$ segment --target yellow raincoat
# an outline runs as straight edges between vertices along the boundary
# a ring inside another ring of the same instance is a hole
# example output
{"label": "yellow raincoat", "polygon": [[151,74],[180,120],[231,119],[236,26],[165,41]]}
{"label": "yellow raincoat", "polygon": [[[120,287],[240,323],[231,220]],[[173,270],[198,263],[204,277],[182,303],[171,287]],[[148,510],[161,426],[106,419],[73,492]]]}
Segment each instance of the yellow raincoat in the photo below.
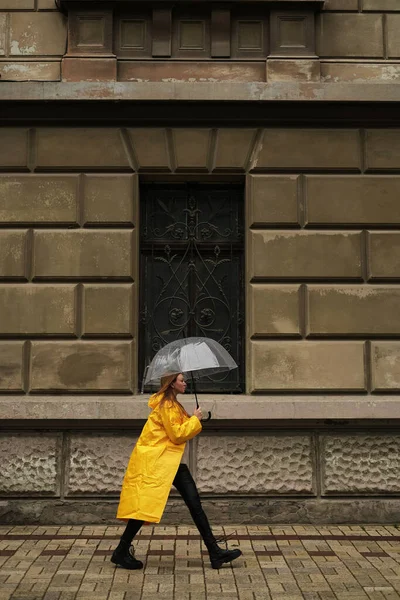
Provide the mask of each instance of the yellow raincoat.
{"label": "yellow raincoat", "polygon": [[147,522],[156,523],[160,521],[166,505],[172,483],[177,471],[185,448],[186,442],[196,436],[203,429],[200,421],[196,416],[188,417],[182,413],[174,403],[167,401],[160,407],[163,395],[155,394],[150,397],[149,406],[152,410],[132,453],[128,465],[123,482],[117,516],[121,520],[135,519]]}

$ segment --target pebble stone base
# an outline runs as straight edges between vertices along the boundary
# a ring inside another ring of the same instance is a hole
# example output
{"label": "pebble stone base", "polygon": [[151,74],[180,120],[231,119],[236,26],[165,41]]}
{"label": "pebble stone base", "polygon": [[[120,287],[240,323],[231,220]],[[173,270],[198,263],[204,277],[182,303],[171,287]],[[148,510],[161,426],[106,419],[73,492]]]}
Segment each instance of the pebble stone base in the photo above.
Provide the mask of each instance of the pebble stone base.
{"label": "pebble stone base", "polygon": [[240,547],[244,556],[219,570],[212,570],[196,530],[185,526],[175,527],[160,526],[145,526],[135,541],[136,556],[145,560],[145,570],[131,572],[116,568],[110,562],[110,554],[123,530],[123,526],[30,526],[0,527],[0,600],[276,600],[379,600],[400,598],[400,528],[396,526],[370,525],[332,526],[233,526],[214,528],[215,533],[233,534],[229,545]]}

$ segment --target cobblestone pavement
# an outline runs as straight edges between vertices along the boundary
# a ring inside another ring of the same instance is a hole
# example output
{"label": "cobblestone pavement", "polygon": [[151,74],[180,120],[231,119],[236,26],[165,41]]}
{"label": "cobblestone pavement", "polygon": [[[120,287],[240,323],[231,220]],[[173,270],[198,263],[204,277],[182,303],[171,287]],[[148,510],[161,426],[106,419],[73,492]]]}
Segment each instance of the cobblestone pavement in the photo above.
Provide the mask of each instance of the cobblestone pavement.
{"label": "cobblestone pavement", "polygon": [[212,570],[196,531],[188,527],[144,527],[135,543],[137,557],[145,560],[145,570],[131,572],[112,566],[109,556],[124,528],[115,526],[40,526],[0,527],[0,600],[303,600],[323,600],[400,599],[400,529],[394,526],[246,526],[214,528],[215,533],[234,533],[229,546],[240,546],[244,556],[218,571]]}

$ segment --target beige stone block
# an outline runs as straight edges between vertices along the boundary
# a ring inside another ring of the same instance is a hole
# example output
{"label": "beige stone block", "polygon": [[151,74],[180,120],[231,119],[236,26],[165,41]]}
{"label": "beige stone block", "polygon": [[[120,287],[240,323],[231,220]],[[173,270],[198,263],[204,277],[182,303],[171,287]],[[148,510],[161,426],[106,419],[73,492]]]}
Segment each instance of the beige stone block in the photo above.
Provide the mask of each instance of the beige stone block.
{"label": "beige stone block", "polygon": [[0,63],[0,75],[1,81],[60,81],[60,61],[45,62],[9,61],[5,61]]}
{"label": "beige stone block", "polygon": [[372,342],[371,347],[372,390],[377,392],[396,391],[400,391],[400,343],[396,341],[390,341],[386,342],[380,341],[378,342]]}
{"label": "beige stone block", "polygon": [[313,477],[313,455],[310,436],[279,436],[254,434],[238,436],[239,435],[217,436],[203,435],[199,438],[197,454],[197,486],[202,493],[247,494],[251,493],[272,494],[314,494]]}
{"label": "beige stone block", "polygon": [[295,175],[249,175],[247,179],[247,201],[249,213],[249,226],[254,226],[288,224],[298,224],[299,220],[298,213],[298,202],[299,176]]}
{"label": "beige stone block", "polygon": [[117,175],[85,175],[84,180],[84,220],[85,224],[109,223],[110,224],[133,224],[135,205],[138,201],[137,179],[132,175],[127,175],[119,174]]}
{"label": "beige stone block", "polygon": [[159,61],[139,60],[119,60],[118,65],[118,81],[128,81],[141,83],[146,82],[179,83],[209,83],[219,85],[225,82],[245,83],[260,82],[265,82],[266,78],[265,61],[236,61],[232,60],[224,61],[211,61],[207,60],[201,61],[179,61],[175,60],[169,61],[163,60]]}
{"label": "beige stone block", "polygon": [[276,169],[324,169],[328,168],[337,169],[360,169],[360,140],[358,130],[352,130],[304,129],[265,129],[258,155],[253,162],[252,169],[263,169],[267,168]]}
{"label": "beige stone block", "polygon": [[38,434],[25,432],[23,433],[1,433],[0,438],[0,458],[2,466],[0,473],[0,495],[40,495],[53,496],[59,494],[59,485],[58,476],[61,447],[60,434]]}
{"label": "beige stone block", "polygon": [[35,56],[39,55],[46,56],[61,56],[66,52],[67,30],[66,26],[67,18],[58,12],[15,12],[10,13],[10,56]]}
{"label": "beige stone block", "polygon": [[387,435],[335,435],[323,437],[321,452],[323,467],[323,494],[327,495],[334,494],[362,494],[399,493],[400,485],[398,473],[400,468],[400,436],[391,434]]}
{"label": "beige stone block", "polygon": [[251,371],[250,380],[251,392],[274,391],[337,391],[341,390],[354,391],[361,391],[365,390],[364,365],[364,342],[342,342],[278,341],[252,341],[250,346],[251,360]]}
{"label": "beige stone block", "polygon": [[[71,435],[69,446],[70,450],[68,460],[68,477],[66,486],[68,495],[92,494],[96,495],[111,494],[116,495],[120,493],[121,485],[132,450],[137,440],[137,436],[130,433],[117,434],[115,432],[108,434],[75,434]],[[118,452],[114,451],[118,447]]]}
{"label": "beige stone block", "polygon": [[256,131],[255,129],[241,129],[220,128],[218,131],[215,149],[214,170],[223,169],[228,169],[245,171],[251,155],[254,146]]}
{"label": "beige stone block", "polygon": [[118,168],[130,168],[128,159],[125,152],[119,130],[115,128],[41,128],[37,130],[37,167],[56,167],[105,168],[109,169]]}
{"label": "beige stone block", "polygon": [[323,7],[323,10],[330,11],[330,10],[335,11],[358,11],[358,0],[325,0]]}
{"label": "beige stone block", "polygon": [[392,232],[370,232],[368,236],[369,262],[369,274],[371,279],[390,278],[400,279],[400,234]]}
{"label": "beige stone block", "polygon": [[322,57],[383,57],[384,52],[383,39],[383,20],[381,14],[368,14],[324,13],[321,17],[319,48],[319,55]]}
{"label": "beige stone block", "polygon": [[38,0],[38,9],[41,10],[48,10],[52,9],[56,10],[57,8],[55,2],[55,0]]}
{"label": "beige stone block", "polygon": [[7,278],[22,279],[26,278],[26,265],[25,261],[26,253],[26,238],[27,232],[24,230],[0,230],[0,278]]}
{"label": "beige stone block", "polygon": [[360,234],[353,232],[338,232],[334,231],[324,232],[292,231],[251,231],[249,256],[250,266],[250,277],[258,279],[277,278],[281,279],[326,278],[361,278],[361,253]]}
{"label": "beige stone block", "polygon": [[34,278],[98,278],[131,279],[133,266],[132,253],[132,232],[121,230],[79,230],[57,231],[36,231],[34,238]]}
{"label": "beige stone block", "polygon": [[171,159],[168,146],[167,134],[164,128],[137,128],[128,130],[133,147],[139,170],[150,170],[171,171]]}
{"label": "beige stone block", "polygon": [[387,34],[388,56],[390,58],[400,58],[400,41],[399,37],[400,19],[400,14],[389,14],[386,16],[387,22]]}
{"label": "beige stone block", "polygon": [[129,342],[90,342],[81,341],[77,342],[32,342],[31,383],[31,391],[80,391],[127,392],[132,391],[132,369],[131,346]]}
{"label": "beige stone block", "polygon": [[[22,168],[27,166],[28,154],[28,131],[23,128],[0,128],[0,167]],[[0,195],[1,202],[3,200]]]}
{"label": "beige stone block", "polygon": [[273,285],[251,284],[249,290],[249,303],[250,317],[249,332],[251,336],[300,336],[300,317],[299,296],[300,286],[296,285],[277,286]]}
{"label": "beige stone block", "polygon": [[133,305],[134,295],[134,289],[132,285],[84,285],[84,306],[83,331],[85,335],[113,334],[114,335],[131,335],[133,322],[137,317],[135,309]]}
{"label": "beige stone block", "polygon": [[400,224],[400,176],[391,177],[385,176],[306,176],[307,220],[309,224],[352,224],[356,225],[375,224]]}
{"label": "beige stone block", "polygon": [[363,4],[362,8],[364,12],[369,11],[389,11],[400,12],[400,6],[398,0],[363,0]]}
{"label": "beige stone block", "polygon": [[400,288],[393,286],[389,287],[365,285],[353,286],[308,286],[309,324],[309,334],[314,335],[380,335],[400,333]]}
{"label": "beige stone block", "polygon": [[0,0],[0,10],[34,10],[35,6],[35,0]]}
{"label": "beige stone block", "polygon": [[276,82],[286,82],[290,81],[297,82],[319,82],[321,73],[320,64],[320,60],[288,59],[267,59],[267,81],[271,83]]}
{"label": "beige stone block", "polygon": [[0,56],[4,55],[6,51],[6,34],[7,18],[7,14],[1,14],[0,12]]}
{"label": "beige stone block", "polygon": [[18,342],[0,341],[0,390],[10,392],[18,392],[23,391],[23,342]]}
{"label": "beige stone block", "polygon": [[322,63],[321,68],[321,82],[326,83],[396,83],[400,81],[400,64],[390,63],[386,64],[354,63]]}
{"label": "beige stone block", "polygon": [[75,332],[75,285],[45,285],[23,284],[16,285],[6,284],[0,286],[0,330],[2,334],[17,335],[68,335],[73,336]]}
{"label": "beige stone block", "polygon": [[366,165],[367,169],[400,169],[400,130],[396,128],[393,129],[372,129],[366,131]]}
{"label": "beige stone block", "polygon": [[191,169],[207,170],[210,146],[210,129],[173,129],[174,150],[176,159],[176,165],[177,169]]}
{"label": "beige stone block", "polygon": [[73,82],[88,81],[93,82],[116,81],[117,77],[117,58],[79,57],[64,57],[62,61],[62,82]]}
{"label": "beige stone block", "polygon": [[0,222],[5,223],[56,223],[77,224],[77,211],[78,175],[45,175],[25,174],[23,175],[0,175]]}

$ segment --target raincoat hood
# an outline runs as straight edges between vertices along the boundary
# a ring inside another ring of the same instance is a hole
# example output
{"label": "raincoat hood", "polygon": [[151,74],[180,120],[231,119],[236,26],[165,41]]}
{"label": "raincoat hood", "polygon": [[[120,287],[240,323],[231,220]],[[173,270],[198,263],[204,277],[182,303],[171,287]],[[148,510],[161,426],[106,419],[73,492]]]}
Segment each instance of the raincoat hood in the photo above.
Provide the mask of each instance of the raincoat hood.
{"label": "raincoat hood", "polygon": [[158,405],[160,402],[162,398],[162,394],[155,393],[150,397],[148,405],[150,408],[154,410]]}

